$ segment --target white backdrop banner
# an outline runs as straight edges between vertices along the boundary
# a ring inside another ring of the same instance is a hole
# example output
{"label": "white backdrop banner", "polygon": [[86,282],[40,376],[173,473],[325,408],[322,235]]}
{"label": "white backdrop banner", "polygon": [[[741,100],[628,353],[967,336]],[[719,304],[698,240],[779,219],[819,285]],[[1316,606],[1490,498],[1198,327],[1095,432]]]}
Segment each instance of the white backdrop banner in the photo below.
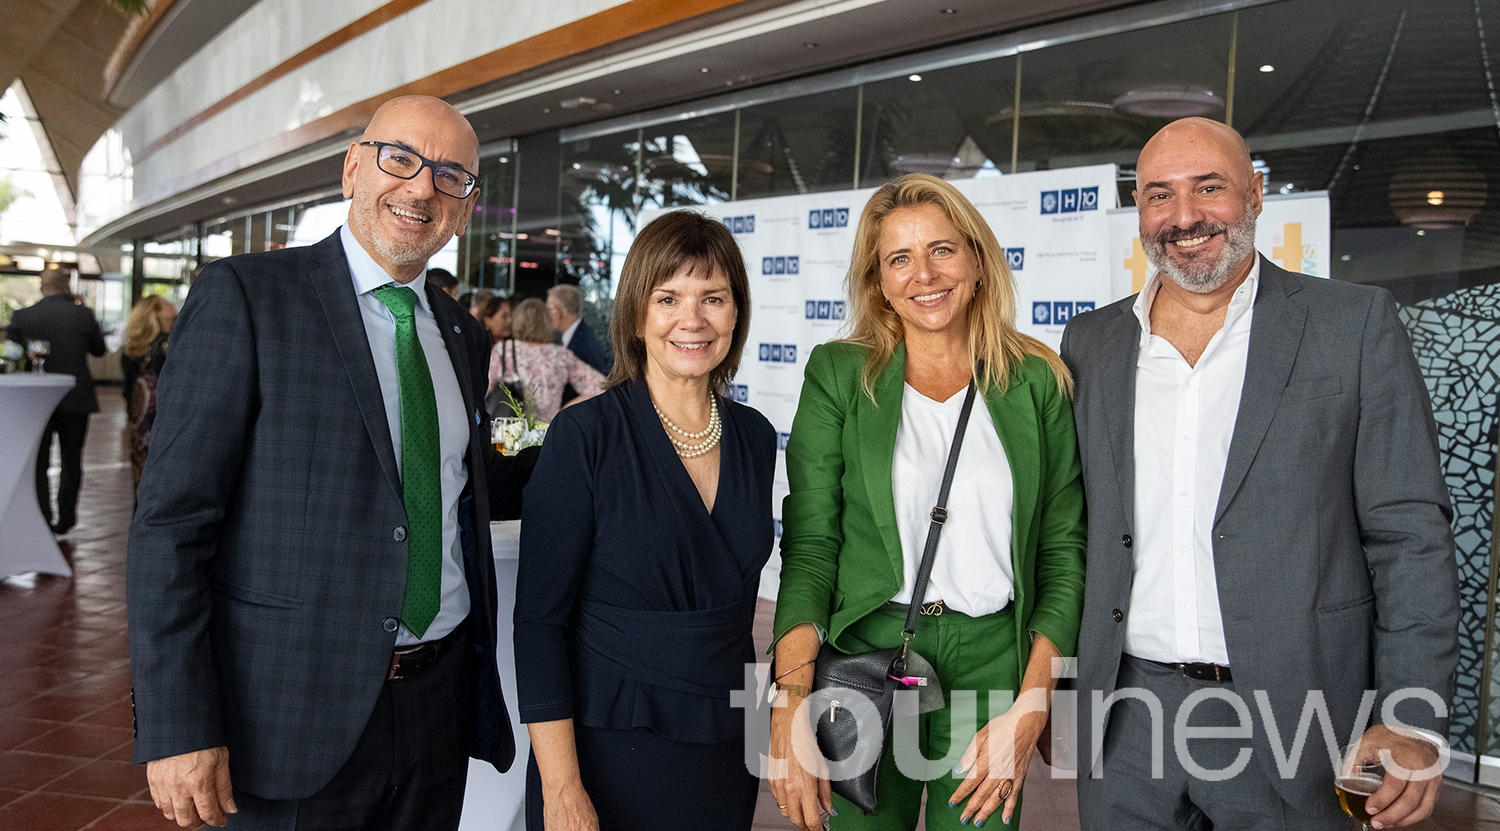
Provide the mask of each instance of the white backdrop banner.
{"label": "white backdrop banner", "polygon": [[[728,225],[741,245],[751,282],[752,314],[746,352],[731,391],[734,399],[760,410],[777,429],[779,449],[784,450],[801,387],[803,363],[813,346],[846,334],[847,301],[843,284],[859,216],[874,188],[740,201],[701,209]],[[1068,318],[1114,299],[1111,283],[1109,213],[1117,204],[1116,169],[1113,164],[952,182],[972,201],[993,229],[1017,281],[1018,327],[1056,348]],[[773,494],[776,534],[780,536],[780,504],[787,491],[784,457],[779,457]],[[781,561],[775,552],[762,577],[761,596],[775,598]],[[642,211],[639,228],[662,211]]]}
{"label": "white backdrop banner", "polygon": [[[1264,197],[1262,212],[1257,223],[1256,248],[1284,270],[1326,278],[1330,277],[1331,265],[1329,202],[1326,190],[1299,194],[1271,195]],[[1110,249],[1109,263],[1112,275],[1112,301],[1138,293],[1148,279],[1149,267],[1140,243],[1137,213],[1133,206],[1109,211]]]}

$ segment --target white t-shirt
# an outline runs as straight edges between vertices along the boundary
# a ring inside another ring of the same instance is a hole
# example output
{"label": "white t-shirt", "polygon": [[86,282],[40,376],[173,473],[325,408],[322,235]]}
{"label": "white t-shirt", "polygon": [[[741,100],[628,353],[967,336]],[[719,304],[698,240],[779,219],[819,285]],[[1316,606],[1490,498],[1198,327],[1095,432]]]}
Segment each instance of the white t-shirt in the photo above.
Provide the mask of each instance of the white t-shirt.
{"label": "white t-shirt", "polygon": [[[947,607],[971,616],[982,616],[1004,609],[1014,598],[1012,544],[1013,480],[1006,455],[984,401],[977,397],[966,431],[948,501],[949,518],[941,533],[924,603],[942,599]],[[905,385],[892,468],[892,485],[898,530],[904,557],[904,573],[901,591],[892,599],[899,603],[911,604],[912,589],[925,546],[949,451],[967,390],[961,390],[945,402],[934,401]]]}

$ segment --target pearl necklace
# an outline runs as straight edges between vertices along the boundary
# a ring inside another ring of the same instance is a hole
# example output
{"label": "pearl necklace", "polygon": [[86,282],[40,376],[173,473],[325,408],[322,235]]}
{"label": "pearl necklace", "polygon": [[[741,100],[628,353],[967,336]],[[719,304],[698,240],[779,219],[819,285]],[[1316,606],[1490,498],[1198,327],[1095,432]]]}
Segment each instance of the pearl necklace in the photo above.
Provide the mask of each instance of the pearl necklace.
{"label": "pearl necklace", "polygon": [[[664,426],[668,428],[667,436],[672,443],[675,451],[681,458],[694,458],[705,454],[718,445],[722,435],[722,425],[716,399],[711,393],[710,397],[711,409],[710,418],[706,428],[695,433],[684,430],[676,425],[653,402],[653,407]],[[672,432],[682,435],[683,439],[675,437]]]}

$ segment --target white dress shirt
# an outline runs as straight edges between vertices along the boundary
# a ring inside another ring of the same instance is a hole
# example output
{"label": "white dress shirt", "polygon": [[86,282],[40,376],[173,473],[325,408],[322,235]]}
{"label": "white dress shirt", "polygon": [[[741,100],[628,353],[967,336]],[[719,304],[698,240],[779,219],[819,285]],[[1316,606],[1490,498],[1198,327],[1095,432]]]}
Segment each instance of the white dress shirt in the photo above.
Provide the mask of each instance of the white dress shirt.
{"label": "white dress shirt", "polygon": [[1155,274],[1138,296],[1134,309],[1142,327],[1136,372],[1134,422],[1135,493],[1133,556],[1135,573],[1125,634],[1125,652],[1137,657],[1162,662],[1206,662],[1229,665],[1213,557],[1212,528],[1243,387],[1259,271],[1258,257],[1249,275],[1230,300],[1223,328],[1213,336],[1194,367],[1164,338],[1151,334],[1150,311],[1163,277]]}
{"label": "white dress shirt", "polygon": [[[1006,455],[983,397],[976,397],[955,471],[948,502],[949,518],[942,530],[923,604],[942,599],[947,607],[975,618],[1002,610],[1014,599],[1012,544],[1013,480]],[[899,537],[904,557],[902,590],[892,600],[910,605],[916,579],[951,446],[967,390],[961,390],[943,403],[932,399],[905,385],[892,465],[892,486]]]}
{"label": "white dress shirt", "polygon": [[581,318],[577,318],[574,322],[567,327],[560,335],[560,343],[565,347],[569,345],[581,322]]}
{"label": "white dress shirt", "polygon": [[[402,624],[395,644],[402,646],[437,640],[452,632],[469,614],[470,604],[458,531],[458,500],[467,482],[466,459],[469,431],[461,389],[425,292],[425,270],[405,286],[416,292],[418,303],[414,310],[416,328],[433,382],[439,424],[440,452],[440,479],[443,511],[441,593],[439,612],[422,637],[418,638]],[[341,230],[341,237],[382,394],[398,471],[402,464],[401,412],[395,346],[395,317],[371,292],[385,285],[402,285],[381,268],[344,225]]]}

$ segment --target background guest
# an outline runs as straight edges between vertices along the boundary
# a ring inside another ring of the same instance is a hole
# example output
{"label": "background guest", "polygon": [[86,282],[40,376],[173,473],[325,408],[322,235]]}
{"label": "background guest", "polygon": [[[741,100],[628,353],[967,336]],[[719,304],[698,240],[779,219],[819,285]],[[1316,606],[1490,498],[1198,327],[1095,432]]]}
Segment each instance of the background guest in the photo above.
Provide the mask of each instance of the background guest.
{"label": "background guest", "polygon": [[[609,374],[613,360],[608,349],[600,340],[591,327],[581,319],[581,294],[576,285],[560,284],[552,287],[547,294],[546,307],[559,342],[600,373]],[[583,392],[570,385],[563,390],[562,400],[564,405]]]}
{"label": "background guest", "polygon": [[468,308],[477,321],[488,300],[497,294],[491,289],[482,288],[476,290],[471,294]]}
{"label": "background guest", "polygon": [[476,316],[489,332],[493,341],[497,344],[504,340],[512,337],[513,300],[493,294],[483,304]]}
{"label": "background guest", "polygon": [[177,316],[177,308],[160,295],[146,295],[134,305],[125,329],[124,345],[120,357],[127,411],[127,440],[135,485],[138,487],[149,444],[149,432],[154,419],[157,380],[166,357],[168,337]]}
{"label": "background guest", "polygon": [[[101,330],[91,310],[77,302],[70,289],[70,277],[66,272],[52,267],[41,274],[42,300],[35,305],[15,311],[8,330],[8,338],[24,346],[32,339],[49,341],[50,351],[44,365],[46,372],[73,375],[77,383],[57,406],[43,432],[35,472],[37,496],[44,516],[56,534],[66,534],[76,523],[76,510],[82,474],[82,453],[88,427],[89,415],[99,410],[94,383],[87,361],[87,355],[102,356],[107,351]],[[61,468],[55,524],[53,520],[48,472],[54,434],[58,439],[61,451]]]}
{"label": "background guest", "polygon": [[[522,301],[515,309],[511,326],[513,340],[497,341],[492,351],[489,378],[491,393],[503,382],[517,381],[533,396],[535,418],[549,423],[563,406],[562,392],[565,385],[571,385],[578,393],[575,402],[597,396],[605,382],[605,376],[594,370],[568,349],[552,341],[553,333],[547,310],[542,301],[534,298]],[[491,410],[492,414],[501,414],[501,410]]]}
{"label": "background guest", "polygon": [[429,283],[456,299],[458,295],[458,282],[452,273],[444,268],[428,268],[426,278]]}
{"label": "background guest", "polygon": [[[553,423],[524,499],[515,634],[521,720],[529,724],[533,753],[527,784],[528,827],[536,829],[750,829],[758,783],[743,763],[743,714],[730,707],[729,692],[742,686],[743,665],[755,660],[751,632],[759,577],[772,543],[771,488],[776,456],[774,429],[762,415],[721,395],[738,366],[750,323],[749,285],[739,249],[724,224],[693,212],[673,212],[645,227],[624,262],[610,334],[618,359],[605,394],[565,411]],[[516,310],[518,337],[528,308],[529,300]]]}

